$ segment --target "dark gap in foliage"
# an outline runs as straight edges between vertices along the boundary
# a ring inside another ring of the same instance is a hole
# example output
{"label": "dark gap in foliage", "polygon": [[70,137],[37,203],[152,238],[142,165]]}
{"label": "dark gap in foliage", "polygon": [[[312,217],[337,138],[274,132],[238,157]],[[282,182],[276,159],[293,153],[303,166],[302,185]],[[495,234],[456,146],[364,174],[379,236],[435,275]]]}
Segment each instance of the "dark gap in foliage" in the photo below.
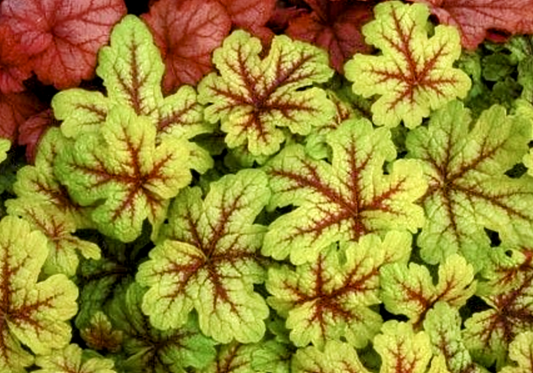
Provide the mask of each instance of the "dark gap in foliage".
{"label": "dark gap in foliage", "polygon": [[377,306],[379,311],[378,310],[379,313],[382,317],[384,322],[388,321],[389,320],[397,320],[403,322],[408,322],[409,320],[407,316],[401,315],[396,315],[391,313],[386,309],[384,304],[382,303]]}
{"label": "dark gap in foliage", "polygon": [[527,171],[527,167],[522,163],[517,163],[519,164],[515,164],[512,168],[505,172],[505,176],[506,175],[512,178],[519,178],[523,176]]}
{"label": "dark gap in foliage", "polygon": [[481,312],[490,309],[486,302],[479,297],[475,295],[468,299],[466,305],[460,308],[459,312],[462,320],[466,320],[472,316],[475,313]]}
{"label": "dark gap in foliage", "polygon": [[498,232],[490,230],[491,229],[484,228],[485,232],[489,238],[491,242],[491,247],[497,247],[501,244],[501,240]]}
{"label": "dark gap in foliage", "polygon": [[150,3],[147,1],[129,0],[125,0],[125,3],[129,14],[142,15],[140,14],[146,13],[148,12]]}

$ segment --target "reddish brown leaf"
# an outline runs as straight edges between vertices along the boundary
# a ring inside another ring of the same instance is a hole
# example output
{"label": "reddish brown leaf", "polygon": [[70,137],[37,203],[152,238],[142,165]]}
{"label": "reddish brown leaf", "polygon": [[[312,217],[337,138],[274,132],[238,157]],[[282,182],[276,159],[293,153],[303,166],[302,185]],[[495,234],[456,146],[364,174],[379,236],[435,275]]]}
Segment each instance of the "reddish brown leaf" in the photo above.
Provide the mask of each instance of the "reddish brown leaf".
{"label": "reddish brown leaf", "polygon": [[123,0],[28,0],[24,1],[14,0],[4,0],[0,8],[2,20],[12,28],[16,35],[20,36],[22,46],[32,57],[32,66],[39,80],[46,84],[53,84],[56,88],[61,89],[78,85],[82,79],[89,79],[93,77],[98,49],[108,42],[110,31],[113,26],[127,12]]}
{"label": "reddish brown leaf", "polygon": [[20,92],[24,90],[23,81],[31,76],[31,68],[27,62],[27,56],[20,47],[20,45],[11,28],[4,24],[0,24],[0,92],[5,93]]}
{"label": "reddish brown leaf", "polygon": [[26,119],[44,109],[44,105],[33,95],[28,92],[18,93],[0,94],[0,137],[6,138],[15,141],[17,137],[17,129]]}
{"label": "reddish brown leaf", "polygon": [[212,70],[211,54],[215,48],[219,47],[231,28],[231,20],[224,6],[216,0],[199,1],[195,0],[186,0],[181,2],[174,0],[162,0],[153,5],[149,13],[144,15],[144,19],[151,28],[156,43],[160,49],[166,66],[166,71],[163,81],[163,89],[165,93],[174,91],[183,84],[196,85],[201,78]]}
{"label": "reddish brown leaf", "polygon": [[365,53],[370,51],[370,47],[365,42],[361,32],[361,27],[372,18],[372,7],[369,3],[359,2],[350,3],[346,2],[336,2],[330,3],[326,0],[320,0],[312,1],[308,0],[309,5],[314,9],[311,13],[304,14],[297,18],[289,22],[289,26],[285,32],[290,36],[305,41],[313,43],[329,51],[330,57],[330,63],[337,71],[342,72],[345,61],[351,57],[354,53],[359,52]]}
{"label": "reddish brown leaf", "polygon": [[242,28],[248,30],[265,41],[269,41],[273,35],[272,31],[268,28],[265,25],[273,14],[276,2],[276,0],[219,0],[220,3],[225,6],[226,10],[228,13],[234,26],[238,28]]}
{"label": "reddish brown leaf", "polygon": [[473,50],[485,39],[490,31],[495,29],[513,34],[533,33],[533,0],[508,0],[504,1],[500,0],[408,0],[412,2],[420,2],[429,5],[433,14],[436,15],[440,22],[455,26],[459,29],[462,35],[462,43],[464,47]]}
{"label": "reddish brown leaf", "polygon": [[40,140],[48,128],[54,126],[58,126],[59,122],[54,117],[52,110],[48,108],[32,116],[20,125],[18,143],[20,145],[26,145],[26,157],[29,162],[33,163],[34,161],[38,145]]}

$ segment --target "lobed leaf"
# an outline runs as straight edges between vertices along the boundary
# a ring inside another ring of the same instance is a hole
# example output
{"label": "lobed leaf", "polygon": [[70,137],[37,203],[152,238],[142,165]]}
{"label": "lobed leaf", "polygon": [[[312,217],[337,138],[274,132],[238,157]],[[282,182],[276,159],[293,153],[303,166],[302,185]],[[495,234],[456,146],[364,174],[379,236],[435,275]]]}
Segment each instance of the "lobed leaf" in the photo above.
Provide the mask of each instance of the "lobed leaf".
{"label": "lobed leaf", "polygon": [[439,266],[438,275],[438,282],[434,286],[432,276],[426,266],[413,263],[408,265],[396,263],[385,266],[381,269],[381,299],[389,312],[406,315],[413,324],[418,325],[424,320],[426,314],[437,302],[441,301],[455,308],[461,308],[469,298],[473,296],[476,290],[476,283],[474,279],[474,267],[459,255],[455,254],[448,257],[443,264]]}
{"label": "lobed leaf", "polygon": [[202,80],[198,87],[200,103],[208,104],[205,111],[206,120],[215,123],[220,120],[222,131],[227,134],[225,140],[229,148],[234,148],[244,144],[254,156],[275,154],[286,137],[282,128],[287,128],[293,134],[308,135],[314,127],[319,127],[327,123],[334,114],[334,106],[327,98],[324,90],[312,86],[312,84],[326,82],[334,72],[327,66],[327,55],[319,49],[298,41],[294,41],[283,35],[274,37],[268,55],[263,59],[259,58],[262,48],[260,41],[243,31],[237,30],[225,39],[223,46],[214,52],[213,60],[221,75],[212,72]]}
{"label": "lobed leaf", "polygon": [[442,356],[449,373],[461,373],[465,372],[476,373],[484,372],[474,362],[464,342],[461,332],[461,327],[462,321],[458,310],[445,302],[437,302],[431,310],[429,310],[423,324],[426,332],[429,336],[433,347],[434,355]]}
{"label": "lobed leaf", "polygon": [[67,321],[77,313],[76,299],[78,294],[77,287],[63,275],[54,275],[43,281],[38,281],[40,270],[48,254],[45,236],[40,232],[31,230],[29,223],[16,217],[6,216],[0,222],[0,256],[2,260],[0,272],[0,295],[3,300],[0,310],[4,321],[0,329],[0,371],[23,372],[25,367],[32,364],[33,356],[21,344],[25,345],[36,354],[49,354],[52,349],[63,348],[70,340],[70,327]]}
{"label": "lobed leaf", "polygon": [[408,0],[413,1],[421,2],[429,5],[432,13],[438,18],[440,22],[454,26],[460,30],[462,38],[463,47],[473,50],[489,35],[491,30],[505,31],[512,34],[522,34],[533,33],[533,26],[531,22],[525,21],[533,16],[533,2],[530,0],[515,0],[503,2],[495,0]]}
{"label": "lobed leaf", "polygon": [[525,373],[530,372],[533,368],[533,332],[529,331],[528,332],[520,333],[513,342],[509,345],[509,354],[510,358],[518,364],[518,366],[507,366],[502,369],[499,373]]}
{"label": "lobed leaf", "polygon": [[[137,115],[146,117],[157,130],[156,137],[158,143],[168,137],[189,140],[199,134],[210,132],[214,129],[204,121],[201,106],[197,103],[195,90],[189,86],[183,86],[174,94],[164,97],[161,88],[161,83],[165,68],[159,50],[154,44],[152,36],[147,26],[137,17],[128,14],[112,31],[110,46],[103,47],[100,52],[98,66],[96,70],[97,75],[101,77],[106,88],[106,96],[99,92],[76,88],[62,91],[54,96],[52,104],[56,118],[63,121],[61,128],[65,136],[76,138],[99,130],[104,126],[112,106],[119,106],[133,110]],[[212,159],[207,152],[194,143],[188,142],[181,146],[186,146],[191,154],[190,164],[195,169],[203,173],[212,166]]]}
{"label": "lobed leaf", "polygon": [[170,198],[174,197],[191,179],[190,171],[186,166],[188,155],[184,140],[170,139],[156,146],[156,130],[149,119],[143,116],[138,116],[128,108],[115,106],[110,112],[99,133],[92,133],[78,139],[57,156],[55,167],[57,176],[68,189],[73,200],[84,206],[95,206],[90,216],[100,231],[125,242],[131,242],[140,235],[143,221],[147,218],[154,228],[154,236],[165,217]]}
{"label": "lobed leaf", "polygon": [[51,355],[40,356],[36,359],[36,363],[41,369],[35,370],[36,373],[70,373],[74,372],[87,373],[117,373],[113,368],[114,364],[112,360],[98,357],[95,357],[83,359],[83,350],[77,344],[71,344],[61,350],[55,350]]}
{"label": "lobed leaf", "polygon": [[382,96],[371,106],[374,124],[395,127],[403,120],[406,127],[411,128],[419,126],[424,118],[429,116],[431,110],[438,109],[457,97],[464,98],[471,86],[470,80],[464,72],[453,67],[454,61],[458,59],[461,53],[461,49],[458,32],[453,27],[440,25],[436,27],[432,36],[428,37],[428,23],[429,11],[427,6],[420,4],[408,5],[395,0],[376,5],[374,9],[375,19],[364,26],[363,31],[367,42],[383,51],[381,55],[375,56],[356,54],[345,66],[346,77],[354,82],[353,89],[355,93],[368,97],[375,95]]}
{"label": "lobed leaf", "polygon": [[360,361],[356,351],[350,344],[332,340],[326,343],[323,351],[314,346],[309,347],[297,350],[293,357],[291,367],[291,372],[298,373],[335,373],[339,372],[348,373],[368,373],[368,370],[364,367]]}
{"label": "lobed leaf", "polygon": [[496,360],[496,366],[501,367],[506,363],[510,345],[519,333],[530,331],[533,326],[533,307],[530,300],[533,295],[533,250],[525,247],[521,252],[514,250],[506,250],[499,248],[492,251],[491,260],[482,274],[488,280],[480,283],[478,294],[490,308],[483,311],[475,313],[465,321],[464,340],[466,345],[476,359],[486,366],[492,365]]}
{"label": "lobed leaf", "polygon": [[143,301],[143,312],[150,316],[150,322],[159,329],[177,328],[184,324],[193,308],[198,312],[200,328],[204,334],[222,343],[227,343],[234,339],[243,343],[259,341],[265,332],[264,320],[268,315],[268,308],[262,297],[254,292],[253,284],[264,281],[264,271],[259,264],[257,252],[261,246],[265,228],[253,222],[270,198],[266,175],[258,170],[244,170],[235,175],[227,175],[210,184],[210,191],[202,202],[200,188],[186,188],[177,197],[168,215],[169,222],[158,240],[159,244],[149,254],[150,260],[140,265],[136,279],[141,285],[149,287]]}
{"label": "lobed leaf", "polygon": [[479,270],[485,264],[490,244],[485,228],[498,232],[502,242],[509,245],[526,245],[532,240],[533,224],[533,215],[528,206],[533,202],[533,184],[528,177],[510,178],[504,174],[521,160],[527,149],[531,128],[529,122],[520,116],[507,116],[503,107],[495,106],[482,113],[477,122],[471,123],[469,112],[460,102],[453,102],[432,115],[428,128],[419,128],[408,133],[406,143],[409,157],[424,161],[424,173],[429,182],[429,189],[421,200],[426,212],[427,220],[417,241],[423,259],[432,264],[443,261],[453,253],[460,252]]}
{"label": "lobed leaf", "polygon": [[411,235],[406,232],[398,232],[390,231],[382,242],[377,235],[366,235],[357,242],[341,243],[339,250],[335,243],[322,250],[316,261],[297,266],[295,271],[291,271],[287,266],[269,269],[266,287],[272,296],[267,299],[268,303],[282,315],[286,317],[286,325],[291,330],[290,339],[297,346],[302,347],[311,343],[321,349],[327,341],[344,339],[354,347],[362,348],[379,332],[382,321],[381,316],[370,308],[381,302],[379,296],[379,275],[381,267],[385,264],[398,261],[407,261],[411,250]]}
{"label": "lobed leaf", "polygon": [[108,42],[110,30],[113,26],[127,12],[123,0],[95,0],[76,3],[68,0],[49,1],[39,0],[29,0],[22,3],[11,0],[2,1],[1,9],[2,21],[11,27],[16,35],[20,37],[22,47],[32,60],[31,65],[37,76],[44,84],[53,84],[56,88],[60,89],[79,85],[82,79],[89,79],[93,77],[98,49]]}
{"label": "lobed leaf", "polygon": [[[338,240],[356,240],[368,233],[383,233],[389,230],[408,230],[413,232],[424,223],[422,209],[414,203],[424,193],[427,184],[422,175],[419,164],[410,160],[394,160],[396,153],[389,129],[373,129],[369,120],[361,119],[354,121],[347,121],[334,132],[328,134],[326,142],[332,147],[332,159],[331,164],[323,160],[315,161],[306,155],[302,146],[298,145],[287,146],[283,151],[265,166],[273,193],[270,207],[297,206],[293,211],[284,214],[270,224],[262,249],[263,254],[281,260],[289,256],[292,263],[297,265],[316,260],[321,249]],[[389,162],[390,170],[383,176],[383,164]]]}

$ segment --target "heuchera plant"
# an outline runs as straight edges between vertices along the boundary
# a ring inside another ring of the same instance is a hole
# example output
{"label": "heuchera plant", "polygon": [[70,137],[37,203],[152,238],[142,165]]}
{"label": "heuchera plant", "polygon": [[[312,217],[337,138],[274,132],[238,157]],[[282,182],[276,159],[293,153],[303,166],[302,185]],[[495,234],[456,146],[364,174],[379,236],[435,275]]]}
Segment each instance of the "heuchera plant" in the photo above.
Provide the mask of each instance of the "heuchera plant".
{"label": "heuchera plant", "polygon": [[121,0],[2,0],[0,12],[0,373],[377,373],[530,373],[533,369],[533,36],[533,0],[409,0],[403,1],[353,0],[165,0],[129,3]]}

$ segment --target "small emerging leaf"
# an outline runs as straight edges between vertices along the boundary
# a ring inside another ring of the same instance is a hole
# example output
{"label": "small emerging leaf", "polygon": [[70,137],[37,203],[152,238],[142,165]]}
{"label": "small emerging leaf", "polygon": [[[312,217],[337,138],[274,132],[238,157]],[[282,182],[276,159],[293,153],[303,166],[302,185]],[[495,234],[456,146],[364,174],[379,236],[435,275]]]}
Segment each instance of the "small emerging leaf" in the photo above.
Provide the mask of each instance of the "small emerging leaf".
{"label": "small emerging leaf", "polygon": [[388,1],[374,7],[375,19],[362,28],[367,42],[382,50],[382,55],[376,56],[357,54],[345,65],[346,77],[354,82],[353,87],[355,93],[368,97],[375,95],[381,96],[372,106],[374,124],[391,127],[396,126],[403,120],[407,128],[413,128],[421,124],[423,118],[428,117],[431,110],[436,110],[457,97],[464,98],[472,85],[466,73],[453,67],[454,61],[458,59],[461,53],[459,34],[454,27],[440,25],[435,28],[433,36],[428,37],[428,24],[429,10],[426,5],[418,4],[410,5],[395,1]]}

